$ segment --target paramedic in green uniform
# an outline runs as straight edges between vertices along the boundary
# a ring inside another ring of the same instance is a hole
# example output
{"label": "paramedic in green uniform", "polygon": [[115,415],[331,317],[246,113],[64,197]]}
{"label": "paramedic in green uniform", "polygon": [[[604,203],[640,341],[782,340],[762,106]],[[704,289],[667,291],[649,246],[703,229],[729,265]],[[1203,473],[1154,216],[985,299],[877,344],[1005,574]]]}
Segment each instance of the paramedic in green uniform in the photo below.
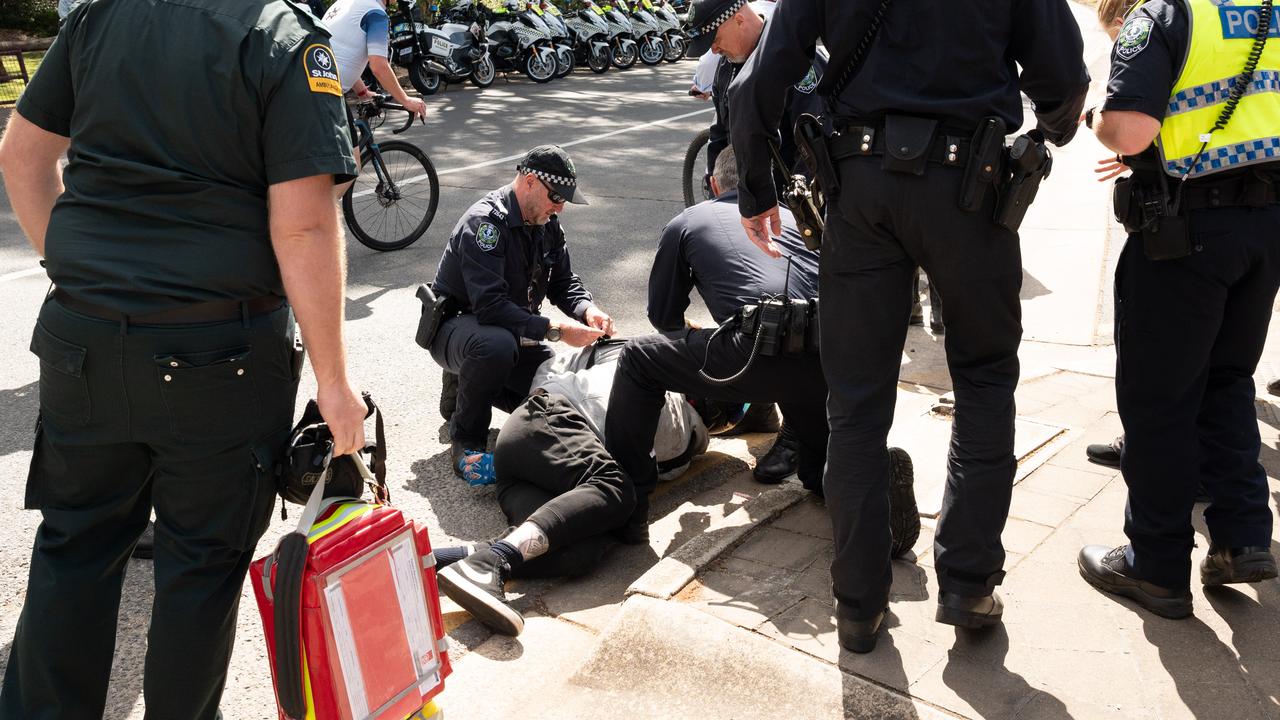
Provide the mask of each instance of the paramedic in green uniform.
{"label": "paramedic in green uniform", "polygon": [[363,444],[364,405],[347,378],[342,342],[344,262],[331,186],[355,173],[337,73],[323,26],[288,0],[89,0],[73,10],[21,100],[0,146],[0,171],[18,220],[55,285],[40,309],[30,348],[40,359],[40,404],[24,506],[41,511],[25,597],[0,695],[0,720],[86,719],[103,717],[125,564],[155,509],[155,590],[143,685],[147,718],[216,719],[232,647],[242,580],[274,505],[273,467],[290,431],[298,378],[293,359],[294,314],[308,343],[321,409],[343,454]]}

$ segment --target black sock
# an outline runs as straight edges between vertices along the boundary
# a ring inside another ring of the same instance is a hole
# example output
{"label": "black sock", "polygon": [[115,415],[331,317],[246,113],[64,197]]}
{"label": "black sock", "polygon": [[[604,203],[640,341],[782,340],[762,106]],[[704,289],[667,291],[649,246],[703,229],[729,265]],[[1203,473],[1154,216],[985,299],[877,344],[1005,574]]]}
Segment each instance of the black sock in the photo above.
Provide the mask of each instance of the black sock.
{"label": "black sock", "polygon": [[524,558],[516,546],[504,540],[495,543],[491,546],[491,550],[500,557],[507,562],[512,569],[519,567],[524,562]]}
{"label": "black sock", "polygon": [[441,569],[453,563],[464,559],[469,556],[471,549],[468,545],[451,547],[438,548],[433,551],[437,568]]}

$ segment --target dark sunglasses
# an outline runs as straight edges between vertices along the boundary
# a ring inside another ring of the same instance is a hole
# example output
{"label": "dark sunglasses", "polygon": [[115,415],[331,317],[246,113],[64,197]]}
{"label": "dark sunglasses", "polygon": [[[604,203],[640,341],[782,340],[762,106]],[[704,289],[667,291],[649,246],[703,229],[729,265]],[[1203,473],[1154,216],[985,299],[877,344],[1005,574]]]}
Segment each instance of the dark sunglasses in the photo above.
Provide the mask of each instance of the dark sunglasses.
{"label": "dark sunglasses", "polygon": [[535,175],[534,176],[544,187],[547,191],[549,200],[554,204],[563,204],[567,202],[567,199],[551,188],[549,184]]}

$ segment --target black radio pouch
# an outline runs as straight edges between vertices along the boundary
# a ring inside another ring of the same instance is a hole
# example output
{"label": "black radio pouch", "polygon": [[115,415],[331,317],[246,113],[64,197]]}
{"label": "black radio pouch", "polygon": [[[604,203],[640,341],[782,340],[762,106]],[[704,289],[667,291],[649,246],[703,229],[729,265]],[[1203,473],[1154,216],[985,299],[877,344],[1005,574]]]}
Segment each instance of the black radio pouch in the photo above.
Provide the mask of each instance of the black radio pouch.
{"label": "black radio pouch", "polygon": [[884,135],[885,149],[882,161],[882,170],[922,176],[929,158],[928,152],[934,139],[938,121],[934,119],[897,115],[889,115],[885,117]]}
{"label": "black radio pouch", "polygon": [[839,177],[834,164],[827,137],[823,129],[822,122],[817,116],[805,113],[796,120],[793,132],[795,143],[805,165],[813,170],[825,203],[839,196],[840,189]]}
{"label": "black radio pouch", "polygon": [[1127,232],[1141,235],[1145,257],[1154,261],[1175,259],[1188,256],[1193,251],[1188,217],[1180,211],[1179,203],[1170,191],[1168,178],[1160,172],[1158,188],[1147,182],[1130,177],[1117,179],[1113,192],[1113,203],[1116,219],[1122,223]]}
{"label": "black radio pouch", "polygon": [[965,212],[976,212],[982,207],[988,190],[994,183],[1002,170],[1005,153],[1005,143],[1006,125],[1000,118],[992,116],[984,119],[973,137],[971,148],[962,179],[958,207]]}

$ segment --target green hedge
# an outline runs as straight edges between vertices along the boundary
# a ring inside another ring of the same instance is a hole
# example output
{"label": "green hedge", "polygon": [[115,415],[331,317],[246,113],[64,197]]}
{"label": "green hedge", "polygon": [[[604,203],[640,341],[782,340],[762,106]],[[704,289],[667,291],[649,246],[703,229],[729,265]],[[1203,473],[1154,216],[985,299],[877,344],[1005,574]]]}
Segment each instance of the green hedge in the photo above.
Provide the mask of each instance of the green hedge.
{"label": "green hedge", "polygon": [[0,4],[0,28],[15,29],[37,37],[50,37],[56,35],[58,30],[57,0],[3,0]]}

